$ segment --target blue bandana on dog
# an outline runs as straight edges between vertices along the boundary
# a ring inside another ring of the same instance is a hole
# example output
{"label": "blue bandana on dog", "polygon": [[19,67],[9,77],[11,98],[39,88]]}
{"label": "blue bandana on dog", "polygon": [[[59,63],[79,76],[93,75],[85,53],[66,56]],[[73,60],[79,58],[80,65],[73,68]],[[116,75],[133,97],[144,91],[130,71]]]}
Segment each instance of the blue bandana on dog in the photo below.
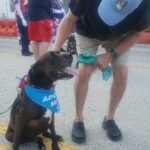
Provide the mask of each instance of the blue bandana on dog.
{"label": "blue bandana on dog", "polygon": [[58,101],[55,90],[55,88],[53,87],[47,90],[43,89],[39,89],[32,87],[28,85],[25,85],[24,88],[24,90],[27,95],[32,101],[45,108],[49,109],[53,112],[58,112],[60,109]]}

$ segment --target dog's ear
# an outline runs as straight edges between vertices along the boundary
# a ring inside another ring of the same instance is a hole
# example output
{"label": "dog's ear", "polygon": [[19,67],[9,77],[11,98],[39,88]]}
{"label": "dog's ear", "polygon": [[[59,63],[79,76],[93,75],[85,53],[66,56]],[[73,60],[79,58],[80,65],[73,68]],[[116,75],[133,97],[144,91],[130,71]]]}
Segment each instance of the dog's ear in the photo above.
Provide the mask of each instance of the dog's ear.
{"label": "dog's ear", "polygon": [[29,70],[28,75],[31,80],[36,80],[40,78],[42,78],[42,76],[43,76],[45,72],[43,71],[43,67],[40,61],[37,61],[36,63],[32,65],[31,69]]}
{"label": "dog's ear", "polygon": [[50,54],[50,58],[51,56],[52,60],[55,60],[58,56],[59,54],[60,56],[60,52],[58,51],[53,52],[55,51],[51,51]]}
{"label": "dog's ear", "polygon": [[47,73],[43,71],[43,67],[37,62],[36,62],[29,71],[28,74],[30,82],[30,84],[32,84],[38,87],[43,87],[43,88],[45,87],[46,88],[50,86],[50,84],[51,86],[53,82],[51,78],[46,74],[44,73]]}
{"label": "dog's ear", "polygon": [[35,79],[35,78],[40,72],[40,68],[38,66],[36,62],[35,64],[33,64],[28,73],[28,75],[31,80],[34,79]]}
{"label": "dog's ear", "polygon": [[42,65],[43,64],[48,61],[51,62],[57,60],[57,59],[60,54],[60,52],[52,51],[50,51],[46,53],[42,56],[40,58],[37,62],[37,63]]}

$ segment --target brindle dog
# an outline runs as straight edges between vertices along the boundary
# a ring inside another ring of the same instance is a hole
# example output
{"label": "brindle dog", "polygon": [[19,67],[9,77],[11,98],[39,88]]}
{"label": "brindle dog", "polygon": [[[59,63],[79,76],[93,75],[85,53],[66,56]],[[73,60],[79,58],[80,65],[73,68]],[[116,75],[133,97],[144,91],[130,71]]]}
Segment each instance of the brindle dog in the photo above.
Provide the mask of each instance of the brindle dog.
{"label": "brindle dog", "polygon": [[[37,135],[41,134],[44,136],[52,139],[52,150],[59,150],[58,141],[62,141],[62,137],[58,135],[56,135],[54,123],[54,112],[51,112],[50,115],[47,115],[48,109],[42,107],[29,99],[29,98],[24,91],[23,87],[20,92],[18,94],[12,106],[12,109],[10,115],[10,121],[8,126],[7,131],[5,136],[8,141],[13,142],[13,150],[19,150],[19,145],[23,143],[36,141],[38,144],[40,149],[45,149],[45,147],[42,139]],[[26,81],[27,82],[26,84],[32,85],[35,87],[39,88],[48,89],[53,86],[54,82],[60,79],[68,78],[72,78],[74,76],[70,73],[68,73],[66,68],[71,65],[72,61],[72,55],[71,53],[61,54],[58,52],[49,52],[44,55],[34,64],[32,66],[28,73]]]}

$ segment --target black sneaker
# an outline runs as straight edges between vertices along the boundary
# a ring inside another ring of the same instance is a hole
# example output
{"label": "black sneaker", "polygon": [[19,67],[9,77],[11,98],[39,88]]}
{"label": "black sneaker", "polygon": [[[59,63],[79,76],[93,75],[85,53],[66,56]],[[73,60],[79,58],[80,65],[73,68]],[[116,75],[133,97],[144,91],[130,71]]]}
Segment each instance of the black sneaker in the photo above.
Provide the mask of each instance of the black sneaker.
{"label": "black sneaker", "polygon": [[25,52],[22,52],[22,56],[29,56],[33,55],[33,53],[29,51]]}
{"label": "black sneaker", "polygon": [[86,139],[85,129],[84,124],[83,122],[74,122],[73,125],[72,131],[72,135],[71,136],[73,141],[77,143],[84,143]]}
{"label": "black sneaker", "polygon": [[105,129],[107,133],[108,138],[113,141],[118,141],[122,139],[122,135],[120,130],[116,124],[114,120],[107,120],[105,118],[102,124],[103,129]]}

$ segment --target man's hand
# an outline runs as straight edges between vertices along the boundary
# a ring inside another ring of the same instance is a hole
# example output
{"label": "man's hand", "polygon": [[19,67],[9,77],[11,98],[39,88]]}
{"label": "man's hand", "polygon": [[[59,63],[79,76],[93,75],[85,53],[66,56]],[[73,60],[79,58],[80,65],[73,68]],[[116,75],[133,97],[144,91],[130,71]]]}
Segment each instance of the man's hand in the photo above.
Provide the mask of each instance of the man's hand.
{"label": "man's hand", "polygon": [[102,54],[98,56],[96,62],[95,63],[98,67],[98,68],[102,69],[106,67],[110,62],[111,64],[112,59],[113,61],[112,54],[109,52]]}

